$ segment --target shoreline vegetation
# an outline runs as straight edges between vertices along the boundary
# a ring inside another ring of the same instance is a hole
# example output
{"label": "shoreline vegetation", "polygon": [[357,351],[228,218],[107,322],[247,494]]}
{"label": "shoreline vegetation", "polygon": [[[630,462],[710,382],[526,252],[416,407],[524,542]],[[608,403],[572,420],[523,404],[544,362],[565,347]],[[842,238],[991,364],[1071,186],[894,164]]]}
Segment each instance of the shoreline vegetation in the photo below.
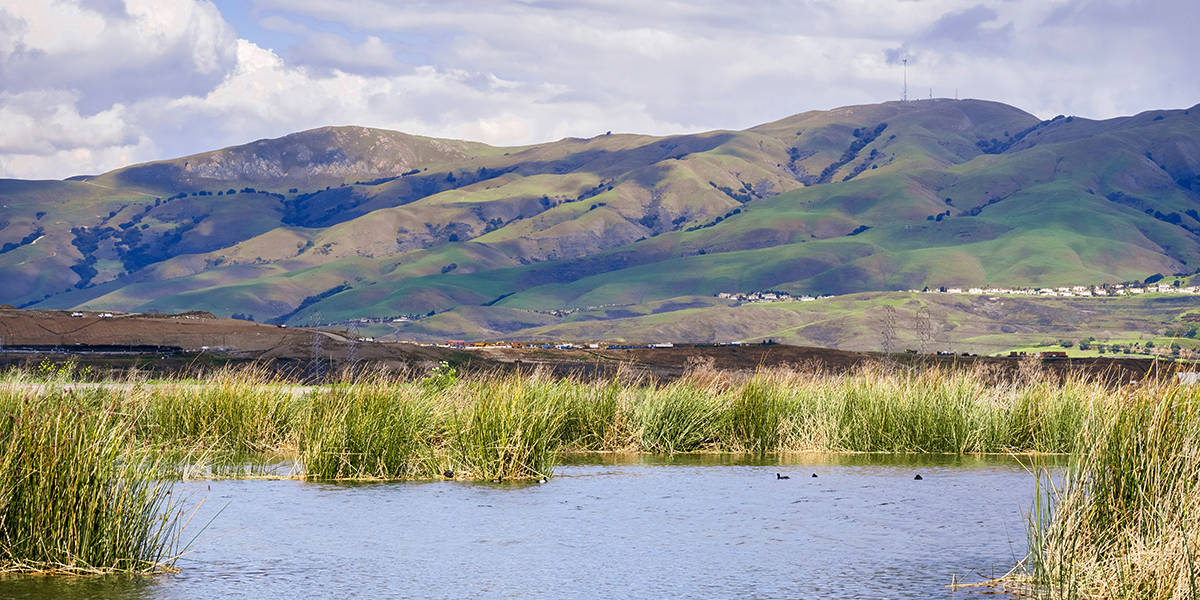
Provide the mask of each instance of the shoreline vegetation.
{"label": "shoreline vegetation", "polygon": [[445,362],[422,378],[363,372],[324,386],[297,386],[257,369],[223,370],[203,380],[126,378],[85,384],[71,367],[43,370],[11,370],[0,375],[0,571],[147,572],[173,568],[186,515],[170,493],[172,482],[184,478],[254,475],[253,465],[282,460],[294,464],[292,477],[313,480],[536,480],[550,476],[565,454],[590,452],[673,453],[717,452],[784,455],[790,453],[1067,454],[1070,464],[1054,477],[1044,468],[1030,467],[1040,486],[1029,517],[1030,556],[1001,585],[1010,590],[1050,598],[1200,598],[1200,386],[1179,385],[1169,373],[1132,383],[1079,374],[1050,378],[1032,358],[1016,374],[987,370],[916,369],[879,363],[843,375],[796,367],[735,374],[699,362],[682,379],[660,382],[623,373],[598,381],[555,377],[543,372],[461,375]]}

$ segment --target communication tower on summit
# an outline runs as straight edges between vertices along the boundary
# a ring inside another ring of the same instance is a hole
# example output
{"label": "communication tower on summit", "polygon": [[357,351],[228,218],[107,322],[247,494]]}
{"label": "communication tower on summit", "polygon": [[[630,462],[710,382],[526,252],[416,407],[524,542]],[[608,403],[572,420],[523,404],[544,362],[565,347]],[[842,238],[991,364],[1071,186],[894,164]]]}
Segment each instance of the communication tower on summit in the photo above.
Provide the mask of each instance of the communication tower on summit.
{"label": "communication tower on summit", "polygon": [[907,69],[908,57],[902,58],[903,68],[903,83],[902,102],[908,102],[907,91]]}

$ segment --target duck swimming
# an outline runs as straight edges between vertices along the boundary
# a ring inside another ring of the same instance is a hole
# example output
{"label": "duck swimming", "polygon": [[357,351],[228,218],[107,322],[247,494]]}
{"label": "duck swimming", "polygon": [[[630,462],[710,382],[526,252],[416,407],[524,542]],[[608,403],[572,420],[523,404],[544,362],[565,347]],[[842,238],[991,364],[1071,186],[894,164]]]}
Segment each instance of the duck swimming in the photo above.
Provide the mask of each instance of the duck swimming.
{"label": "duck swimming", "polygon": [[777,473],[777,480],[791,479],[790,478],[790,476],[784,475]]}

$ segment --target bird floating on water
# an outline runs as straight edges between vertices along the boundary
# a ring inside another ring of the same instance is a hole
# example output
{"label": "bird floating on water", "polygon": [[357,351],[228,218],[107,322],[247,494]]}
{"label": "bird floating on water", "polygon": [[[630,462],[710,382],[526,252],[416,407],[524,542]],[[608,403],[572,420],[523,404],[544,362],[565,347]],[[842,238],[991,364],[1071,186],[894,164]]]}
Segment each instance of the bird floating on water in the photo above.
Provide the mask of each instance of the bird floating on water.
{"label": "bird floating on water", "polygon": [[790,479],[790,476],[784,475],[777,473],[777,480]]}
{"label": "bird floating on water", "polygon": [[448,479],[450,479],[454,478],[454,473],[452,470],[448,469],[443,472],[443,476]]}
{"label": "bird floating on water", "polygon": [[815,473],[814,473],[810,476],[813,478],[817,478],[819,476]]}
{"label": "bird floating on water", "polygon": [[914,478],[914,480],[923,480],[923,477],[919,474],[917,474]]}

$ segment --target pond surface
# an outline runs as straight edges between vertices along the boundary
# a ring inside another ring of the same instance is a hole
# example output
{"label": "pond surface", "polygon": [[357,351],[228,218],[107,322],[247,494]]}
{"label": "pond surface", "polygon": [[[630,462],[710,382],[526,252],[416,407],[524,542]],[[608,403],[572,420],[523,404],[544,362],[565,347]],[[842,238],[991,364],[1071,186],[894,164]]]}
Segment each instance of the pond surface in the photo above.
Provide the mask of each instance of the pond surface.
{"label": "pond surface", "polygon": [[1005,574],[1026,552],[1022,509],[1031,506],[1034,478],[1013,460],[1001,459],[865,456],[805,457],[762,463],[732,457],[575,459],[556,469],[556,477],[541,485],[477,484],[458,482],[392,483],[346,486],[291,481],[227,480],[178,484],[177,491],[205,501],[193,523],[201,523],[221,511],[179,565],[180,574],[150,577],[74,578],[19,577],[0,580],[0,598],[61,599],[310,598],[983,598],[985,589],[949,590],[952,579],[975,581]]}

